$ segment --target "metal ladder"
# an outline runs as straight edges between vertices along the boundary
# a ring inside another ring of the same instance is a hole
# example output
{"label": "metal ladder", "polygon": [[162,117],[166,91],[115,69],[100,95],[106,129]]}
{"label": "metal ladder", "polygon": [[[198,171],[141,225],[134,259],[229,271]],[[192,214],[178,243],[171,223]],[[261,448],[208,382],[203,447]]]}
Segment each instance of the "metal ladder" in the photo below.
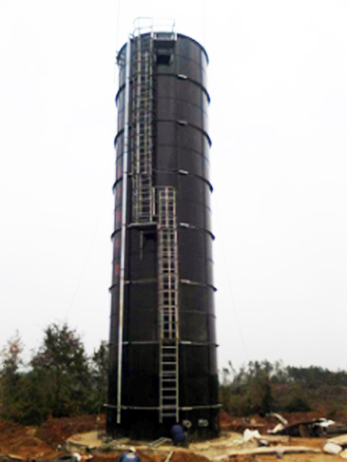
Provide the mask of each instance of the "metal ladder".
{"label": "metal ladder", "polygon": [[157,187],[158,207],[157,225],[158,239],[158,303],[160,323],[160,368],[159,373],[160,383],[159,412],[159,422],[162,423],[164,418],[169,417],[179,421],[179,356],[178,288],[179,286],[176,212],[176,190],[171,186]]}
{"label": "metal ladder", "polygon": [[152,40],[149,36],[145,41],[140,35],[133,40],[136,44],[135,61],[133,64],[133,97],[132,101],[133,113],[134,143],[132,163],[133,208],[132,213],[134,223],[144,223],[153,222],[154,198],[152,179],[153,137],[153,59]]}

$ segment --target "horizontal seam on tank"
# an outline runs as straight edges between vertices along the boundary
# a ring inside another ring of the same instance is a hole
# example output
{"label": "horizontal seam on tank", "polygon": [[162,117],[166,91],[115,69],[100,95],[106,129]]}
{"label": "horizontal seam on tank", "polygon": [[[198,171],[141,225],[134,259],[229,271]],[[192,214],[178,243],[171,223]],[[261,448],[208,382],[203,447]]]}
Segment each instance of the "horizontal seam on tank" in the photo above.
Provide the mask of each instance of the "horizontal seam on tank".
{"label": "horizontal seam on tank", "polygon": [[[207,99],[207,103],[210,104],[211,102],[211,98],[206,88],[199,82],[187,76],[186,80],[194,85],[195,85],[200,88],[205,95]],[[155,100],[164,99],[173,99],[177,101],[185,102],[189,102],[188,101],[180,98],[176,98],[173,96],[159,96],[157,95],[155,99]],[[125,84],[124,84],[119,87],[115,99],[116,106],[118,109],[118,101],[120,93],[125,90]],[[167,74],[160,73],[155,75],[170,77],[174,77],[177,79],[179,78],[179,74]],[[203,105],[193,104],[195,103],[188,103],[200,109],[208,116],[208,112],[203,109]],[[118,115],[125,111],[124,110],[123,108],[122,110],[118,110]]]}
{"label": "horizontal seam on tank", "polygon": [[177,174],[185,176],[191,176],[199,179],[206,183],[209,187],[212,193],[213,190],[213,187],[209,180],[202,176],[188,171],[184,171],[179,169],[177,170],[171,170],[161,169],[155,168],[157,169],[153,169],[153,172],[167,173],[172,174]]}
{"label": "horizontal seam on tank", "polygon": [[[191,285],[201,287],[205,287],[210,288],[215,291],[216,289],[214,286],[208,283],[202,283],[193,281],[186,279],[181,279],[178,281],[182,284],[187,285]],[[125,281],[125,284],[129,285],[134,284],[148,284],[157,283],[157,278],[152,278],[150,279],[141,279],[129,280],[129,279]],[[119,285],[119,283],[115,283],[110,286],[110,290],[114,288]]]}
{"label": "horizontal seam on tank", "polygon": [[124,82],[119,88],[115,97],[116,108],[117,106],[118,108],[118,100],[120,92],[124,90],[126,85],[125,84]]}
{"label": "horizontal seam on tank", "polygon": [[112,233],[110,237],[111,239],[112,241],[115,235],[116,234],[121,230],[119,229],[115,229]]}
{"label": "horizontal seam on tank", "polygon": [[179,225],[180,227],[193,230],[196,231],[201,231],[205,232],[210,235],[210,236],[214,241],[215,239],[215,237],[213,233],[209,230],[205,228],[197,227],[193,225],[189,224],[191,223],[180,222]]}
{"label": "horizontal seam on tank", "polygon": [[[184,76],[187,78],[183,79],[192,83],[199,87],[206,95],[209,103],[211,102],[211,99],[209,93],[207,89],[203,84],[187,75]],[[156,77],[159,76],[171,77],[179,79],[181,74],[170,73],[156,72],[155,75]],[[192,60],[191,60],[191,61],[195,62]]]}
{"label": "horizontal seam on tank", "polygon": [[[148,279],[130,280],[126,280],[125,283],[126,285],[137,284],[150,284],[157,283],[157,278],[152,278],[154,279]],[[119,285],[119,283],[113,283],[109,289],[110,290],[111,290]]]}
{"label": "horizontal seam on tank", "polygon": [[131,309],[127,310],[132,313],[139,313],[143,312],[150,313],[154,313],[159,314],[157,308],[151,309],[140,308],[140,309],[131,308]]}
{"label": "horizontal seam on tank", "polygon": [[[182,103],[185,103],[198,109],[201,110],[206,117],[208,117],[208,111],[204,110],[203,105],[201,104],[196,104],[186,99],[179,98],[172,96],[156,96],[156,101],[163,100],[171,100],[178,101]],[[121,114],[125,112],[125,108],[121,108],[123,109],[118,109],[118,118],[119,120]],[[157,119],[153,119],[154,124],[156,120]]]}
{"label": "horizontal seam on tank", "polygon": [[[211,148],[212,144],[212,141],[207,132],[201,128],[195,125],[188,122],[189,121],[184,121],[187,122],[186,125],[183,125],[181,126],[188,127],[186,126],[191,127],[203,134],[207,139]],[[178,124],[179,121],[175,119],[156,119],[156,122],[169,122],[173,123]]]}
{"label": "horizontal seam on tank", "polygon": [[[191,286],[189,285],[196,286],[202,288],[207,288],[213,290],[215,293],[217,290],[212,284],[204,283],[191,283],[180,281],[180,284],[187,286]],[[137,281],[130,281],[128,280],[124,283],[127,285],[140,285],[157,284],[157,279],[156,279],[151,282],[149,281],[145,282]],[[118,286],[119,286],[119,283],[115,283],[110,286],[109,290],[110,292]]]}
{"label": "horizontal seam on tank", "polygon": [[[151,344],[158,345],[160,343],[159,340],[152,340],[142,341],[136,340],[138,341],[125,341],[122,343],[127,343],[127,344],[131,343],[136,344]],[[108,342],[108,345],[118,345],[118,342]]]}
{"label": "horizontal seam on tank", "polygon": [[[193,411],[199,409],[218,409],[222,407],[222,404],[213,404],[209,405],[200,405],[184,406],[180,406],[178,409],[181,411],[188,412]],[[150,410],[156,411],[160,409],[160,407],[156,406],[133,406],[121,405],[121,409],[124,410],[135,410],[152,411]],[[104,404],[103,406],[107,408],[113,409],[117,409],[117,406],[112,404]]]}
{"label": "horizontal seam on tank", "polygon": [[187,412],[189,412],[198,409],[219,409],[223,407],[223,405],[221,404],[213,404],[209,405],[200,405],[186,406],[180,407],[180,410]]}
{"label": "horizontal seam on tank", "polygon": [[[193,281],[191,281],[187,279],[181,279],[179,280],[180,284],[197,286],[200,287],[206,287],[212,289],[213,291],[217,291],[217,288],[211,284],[207,283],[201,283]],[[150,284],[157,283],[157,278],[152,278],[154,279],[140,280],[126,280],[125,283],[126,285],[137,284]],[[110,291],[115,288],[119,285],[119,283],[115,283],[110,286],[109,291]]]}
{"label": "horizontal seam on tank", "polygon": [[[202,231],[207,233],[212,239],[213,240],[215,240],[215,237],[213,233],[209,230],[205,228],[197,227],[188,223],[180,222],[178,225],[179,227],[192,230],[195,231]],[[120,232],[120,228],[116,228],[112,233],[110,237],[111,239],[112,240],[116,233]],[[129,223],[127,227],[129,228],[133,228],[132,223]]]}
{"label": "horizontal seam on tank", "polygon": [[129,41],[125,42],[117,54],[116,58],[117,62],[121,54],[124,54],[125,49],[128,43],[128,42]]}
{"label": "horizontal seam on tank", "polygon": [[181,340],[180,339],[179,344],[185,345],[202,346],[213,346],[217,347],[219,346],[217,343],[213,342],[199,342],[187,340]]}
{"label": "horizontal seam on tank", "polygon": [[[213,240],[215,240],[215,237],[211,231],[205,228],[199,228],[195,227],[197,228],[188,228],[191,229],[202,230],[206,232],[210,235]],[[111,241],[117,232],[118,233],[121,229],[121,227],[117,228],[115,228],[110,237]],[[128,229],[133,228],[131,225],[133,223],[129,223],[127,226]],[[184,229],[184,226],[183,227]]]}
{"label": "horizontal seam on tank", "polygon": [[[179,340],[179,344],[185,345],[200,346],[212,346],[219,347],[219,344],[218,344],[214,342],[199,342],[184,340]],[[146,344],[153,345],[157,345],[160,343],[159,340],[151,340],[147,341],[125,341],[121,343],[128,345],[135,344],[141,345]],[[109,342],[108,345],[110,346],[117,345],[120,343],[116,342]]]}
{"label": "horizontal seam on tank", "polygon": [[180,279],[180,282],[181,284],[190,285],[202,287],[206,287],[210,288],[214,291],[217,291],[216,287],[211,284],[207,283],[201,283],[193,281],[186,279]]}
{"label": "horizontal seam on tank", "polygon": [[[210,104],[211,100],[211,98],[207,89],[207,88],[198,81],[188,76],[183,80],[185,80],[190,82],[200,88],[206,96],[207,98],[208,104]],[[178,79],[180,74],[168,73],[163,73],[157,72],[153,74],[157,77],[158,76],[172,77]],[[123,83],[119,88],[115,97],[115,102],[117,109],[118,107],[118,102],[120,93],[125,90],[125,83]],[[157,98],[162,98],[158,96],[157,96]],[[131,76],[135,75],[137,74],[131,74],[133,75]],[[196,61],[190,60],[194,62]],[[175,99],[177,98],[172,98]]]}
{"label": "horizontal seam on tank", "polygon": [[[191,176],[197,178],[205,183],[206,183],[209,188],[211,193],[213,192],[213,187],[209,180],[197,174],[192,173],[187,171],[188,172],[183,173],[183,171],[177,170],[156,169],[151,170],[156,173],[164,173],[172,175]],[[118,184],[122,181],[123,181],[123,177],[119,177],[121,178],[117,178],[112,187],[112,188],[113,193],[115,189]],[[159,186],[163,186],[161,185],[154,185],[154,187]],[[127,174],[130,176],[130,173]],[[203,204],[205,203],[204,201]]]}
{"label": "horizontal seam on tank", "polygon": [[119,130],[116,135],[114,141],[114,147],[116,147],[116,144],[120,135],[124,133],[124,128],[123,128]]}
{"label": "horizontal seam on tank", "polygon": [[[180,309],[179,310],[180,315],[187,313],[188,314],[195,314],[203,316],[207,316],[216,319],[216,315],[215,313],[211,313],[207,311],[188,310]],[[129,309],[128,311],[132,313],[133,314],[146,312],[147,313],[154,313],[159,314],[157,309]]]}

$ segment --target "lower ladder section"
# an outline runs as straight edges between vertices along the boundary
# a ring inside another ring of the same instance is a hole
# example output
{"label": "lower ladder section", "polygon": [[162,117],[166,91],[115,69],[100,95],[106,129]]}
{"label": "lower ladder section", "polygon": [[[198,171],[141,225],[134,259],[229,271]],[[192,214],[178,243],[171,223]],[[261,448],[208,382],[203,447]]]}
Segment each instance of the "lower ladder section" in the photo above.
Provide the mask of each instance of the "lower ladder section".
{"label": "lower ladder section", "polygon": [[160,417],[160,423],[163,423],[163,418],[168,417],[174,418],[177,422],[179,419],[179,411],[178,407],[179,403],[178,389],[178,346],[176,343],[169,345],[161,342],[160,351]]}
{"label": "lower ladder section", "polygon": [[160,324],[160,354],[159,375],[160,379],[159,416],[159,422],[162,423],[164,418],[174,418],[178,423],[179,419],[179,333],[178,306],[178,291],[179,285],[176,210],[176,190],[172,187],[166,186],[157,188],[158,206],[157,228],[158,236],[158,304]]}

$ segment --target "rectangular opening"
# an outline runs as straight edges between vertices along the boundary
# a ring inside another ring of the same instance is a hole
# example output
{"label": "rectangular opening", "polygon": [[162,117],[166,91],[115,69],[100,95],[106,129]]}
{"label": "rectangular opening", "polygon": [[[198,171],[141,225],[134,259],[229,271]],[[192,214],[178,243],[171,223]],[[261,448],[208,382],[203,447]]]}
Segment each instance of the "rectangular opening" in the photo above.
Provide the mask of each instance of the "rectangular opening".
{"label": "rectangular opening", "polygon": [[168,53],[158,53],[156,59],[156,64],[159,65],[169,65],[171,62],[171,57],[172,55]]}

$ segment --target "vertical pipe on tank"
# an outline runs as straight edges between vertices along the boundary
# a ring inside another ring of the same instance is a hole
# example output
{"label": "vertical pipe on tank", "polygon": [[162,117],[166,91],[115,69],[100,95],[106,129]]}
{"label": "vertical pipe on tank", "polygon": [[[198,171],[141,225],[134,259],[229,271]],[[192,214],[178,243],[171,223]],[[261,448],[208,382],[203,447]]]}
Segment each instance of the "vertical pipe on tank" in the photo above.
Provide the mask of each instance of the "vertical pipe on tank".
{"label": "vertical pipe on tank", "polygon": [[127,191],[128,169],[129,139],[129,110],[130,88],[130,68],[131,46],[130,36],[127,44],[126,57],[125,92],[124,123],[124,136],[123,169],[122,219],[121,224],[121,247],[120,270],[119,301],[119,324],[118,347],[118,361],[117,384],[117,424],[121,424],[121,404],[122,382],[122,366],[123,344],[123,329],[124,307],[124,295],[125,273],[125,248],[126,244],[127,218]]}

